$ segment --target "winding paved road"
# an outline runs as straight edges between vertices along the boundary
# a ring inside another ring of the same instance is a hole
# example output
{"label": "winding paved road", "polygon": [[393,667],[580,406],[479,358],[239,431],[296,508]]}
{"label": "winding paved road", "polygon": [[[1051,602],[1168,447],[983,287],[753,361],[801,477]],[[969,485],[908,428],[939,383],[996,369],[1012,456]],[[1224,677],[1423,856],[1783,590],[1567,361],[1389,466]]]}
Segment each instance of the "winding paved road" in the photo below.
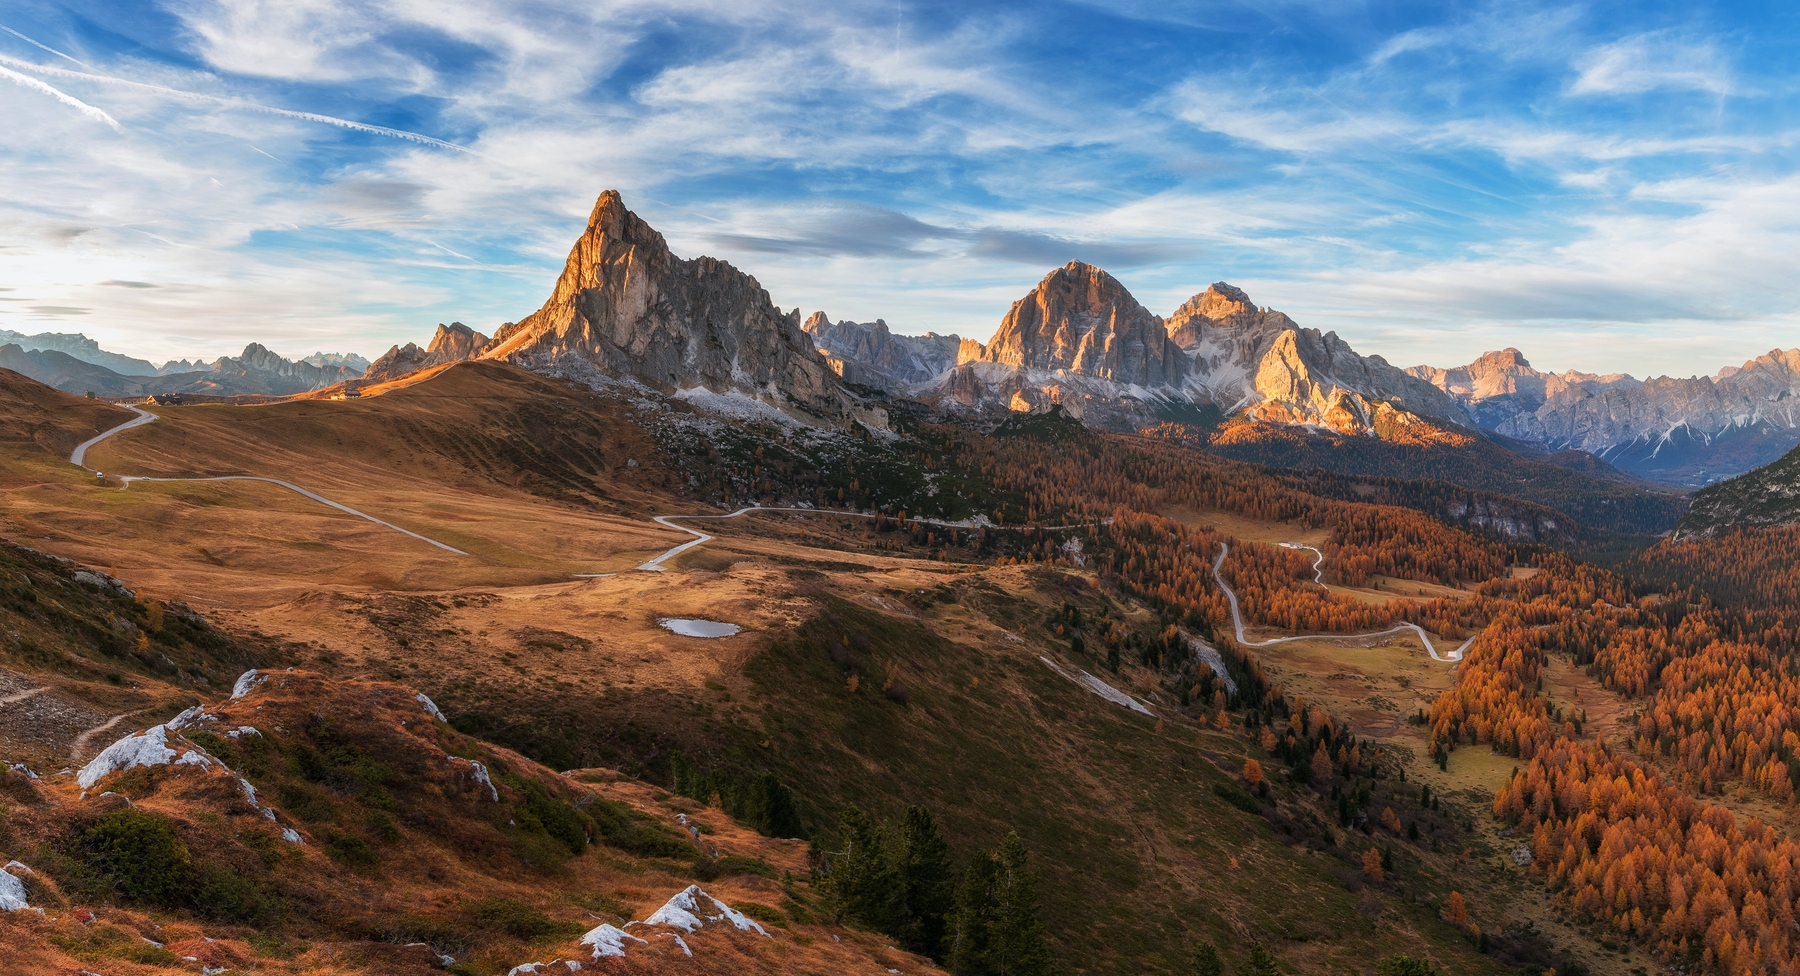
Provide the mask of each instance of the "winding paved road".
{"label": "winding paved road", "polygon": [[1427,632],[1415,624],[1406,622],[1381,631],[1357,634],[1311,634],[1274,638],[1257,641],[1248,639],[1237,595],[1223,578],[1220,569],[1229,551],[1229,544],[1221,543],[1220,551],[1212,566],[1212,575],[1226,596],[1232,615],[1236,639],[1241,644],[1253,647],[1262,647],[1302,640],[1349,640],[1390,635],[1410,630],[1416,634],[1432,659],[1444,663],[1456,663],[1462,661],[1466,649],[1475,641],[1474,635],[1446,655],[1439,653]]}
{"label": "winding paved road", "polygon": [[[188,478],[116,475],[127,490],[133,481],[162,482],[202,482],[247,481],[273,484],[324,505],[395,531],[457,555],[470,555],[464,551],[347,506],[287,481],[257,476],[217,476]],[[839,515],[860,518],[877,518],[877,515],[829,509],[749,506],[728,514],[711,515],[705,514],[656,516],[653,520],[662,526],[695,536],[692,540],[677,545],[636,567],[640,571],[662,572],[666,561],[715,538],[710,534],[675,524],[673,520],[704,519],[732,519],[754,512],[780,512]],[[102,433],[78,445],[70,456],[71,463],[90,471],[96,470],[85,464],[85,455],[90,448],[120,433],[154,422],[158,416],[133,405],[123,405],[138,414],[134,419]],[[981,526],[968,522],[952,522],[928,519],[910,519],[914,521],[939,527],[973,529]],[[1014,526],[1015,529],[1044,528],[1080,529],[1093,523],[1071,526]],[[618,575],[614,573],[574,574],[580,578],[603,578]]]}
{"label": "winding paved road", "polygon": [[[135,481],[160,482],[211,482],[240,481],[259,482],[276,485],[319,503],[403,534],[454,554],[469,555],[464,551],[385,521],[337,502],[287,481],[257,476],[219,476],[186,478],[118,475],[124,491]],[[158,416],[135,406],[127,405],[127,409],[133,410],[139,415],[132,420],[100,434],[77,446],[70,456],[71,463],[90,471],[96,470],[84,464],[88,449],[119,433],[154,422]]]}

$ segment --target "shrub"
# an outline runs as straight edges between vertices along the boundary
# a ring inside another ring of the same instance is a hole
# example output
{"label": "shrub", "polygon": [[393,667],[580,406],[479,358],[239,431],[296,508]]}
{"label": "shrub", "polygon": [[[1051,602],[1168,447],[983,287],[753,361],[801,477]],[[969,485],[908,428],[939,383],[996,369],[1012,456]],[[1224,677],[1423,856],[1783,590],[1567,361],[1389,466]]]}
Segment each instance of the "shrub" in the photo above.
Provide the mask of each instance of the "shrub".
{"label": "shrub", "polygon": [[1376,969],[1377,976],[1438,976],[1439,971],[1427,962],[1402,955],[1396,955],[1378,962]]}
{"label": "shrub", "polygon": [[577,923],[554,921],[543,911],[509,898],[496,896],[483,899],[475,903],[472,912],[477,922],[485,927],[504,932],[520,939],[529,940],[552,935],[563,936],[579,934],[583,928]]}
{"label": "shrub", "polygon": [[261,927],[277,922],[286,910],[280,898],[256,880],[244,877],[227,864],[206,863],[196,868],[192,896],[193,905],[200,914],[219,921]]}
{"label": "shrub", "polygon": [[1255,798],[1245,791],[1232,784],[1222,782],[1213,784],[1213,792],[1218,796],[1238,808],[1248,813],[1260,815],[1261,807]]}
{"label": "shrub", "polygon": [[785,928],[789,924],[787,915],[777,908],[753,902],[737,902],[733,907],[742,914],[763,923]]}
{"label": "shrub", "polygon": [[521,780],[510,784],[525,795],[525,805],[515,818],[520,826],[529,831],[541,832],[561,843],[571,855],[580,855],[586,848],[592,819],[561,798],[553,795],[539,783],[528,780]]}
{"label": "shrub", "polygon": [[608,845],[639,856],[690,859],[698,856],[698,852],[688,841],[660,823],[636,813],[622,803],[598,799],[589,809],[601,837]]}
{"label": "shrub", "polygon": [[130,901],[165,906],[177,904],[186,893],[190,855],[171,821],[163,816],[128,808],[109,815],[84,832],[79,842],[87,865],[105,879],[118,894]]}
{"label": "shrub", "polygon": [[342,831],[326,829],[319,834],[323,841],[323,848],[331,859],[341,865],[358,871],[371,871],[379,866],[379,855],[368,842],[358,835]]}

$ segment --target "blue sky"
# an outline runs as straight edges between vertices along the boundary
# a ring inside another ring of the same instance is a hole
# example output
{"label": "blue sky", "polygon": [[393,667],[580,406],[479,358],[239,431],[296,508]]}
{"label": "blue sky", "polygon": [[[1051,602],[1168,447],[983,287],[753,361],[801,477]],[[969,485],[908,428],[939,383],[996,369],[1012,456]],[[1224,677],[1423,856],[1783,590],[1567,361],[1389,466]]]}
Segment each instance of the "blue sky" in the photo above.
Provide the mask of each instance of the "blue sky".
{"label": "blue sky", "polygon": [[84,332],[121,351],[156,359],[230,354],[252,339],[294,356],[320,349],[376,353],[456,319],[487,332],[538,307],[600,190],[614,187],[685,256],[721,256],[757,276],[780,306],[986,339],[1007,309],[1049,269],[1075,257],[1106,267],[1160,314],[1217,279],[1398,364],[1459,365],[1483,350],[1516,345],[1540,367],[1690,376],[1800,342],[1799,16],[1793,3],[1061,3],[457,2],[313,0],[188,0],[145,4],[0,2],[0,329]]}

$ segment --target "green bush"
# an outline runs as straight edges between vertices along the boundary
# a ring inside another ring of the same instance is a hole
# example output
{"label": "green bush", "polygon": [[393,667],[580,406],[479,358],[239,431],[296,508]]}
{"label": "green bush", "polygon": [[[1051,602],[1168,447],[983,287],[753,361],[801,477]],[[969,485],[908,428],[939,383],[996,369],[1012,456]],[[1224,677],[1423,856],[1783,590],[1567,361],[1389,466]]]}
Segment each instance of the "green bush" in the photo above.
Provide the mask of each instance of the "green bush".
{"label": "green bush", "polygon": [[254,879],[244,877],[229,865],[208,863],[196,867],[192,895],[193,905],[201,915],[223,922],[261,927],[277,922],[286,911],[281,899]]}
{"label": "green bush", "polygon": [[1439,976],[1439,971],[1427,962],[1402,955],[1396,955],[1378,962],[1376,969],[1377,976]]}
{"label": "green bush", "polygon": [[529,940],[550,936],[572,936],[581,932],[582,928],[578,923],[554,921],[542,911],[512,899],[503,897],[489,897],[475,903],[472,913],[477,922],[485,927],[504,932],[520,939]]}
{"label": "green bush", "polygon": [[370,871],[379,866],[379,855],[368,842],[358,835],[342,831],[327,830],[320,833],[325,851],[332,860],[346,867],[362,871]]}
{"label": "green bush", "polygon": [[789,924],[787,915],[777,908],[753,902],[737,902],[733,907],[742,914],[763,923],[784,928]]}
{"label": "green bush", "polygon": [[510,784],[525,796],[524,808],[516,813],[515,819],[520,827],[529,831],[544,833],[566,847],[571,855],[580,855],[587,847],[589,827],[594,824],[591,818],[567,802],[553,795],[538,782],[518,779]]}
{"label": "green bush", "polygon": [[589,809],[601,837],[608,845],[638,856],[689,859],[698,857],[698,851],[684,838],[676,834],[669,828],[646,816],[637,813],[622,803],[598,799]]}
{"label": "green bush", "polygon": [[127,808],[108,815],[82,834],[79,843],[86,865],[102,877],[121,896],[130,901],[153,905],[172,906],[182,901],[187,892],[190,855],[171,821],[163,816]]}
{"label": "green bush", "polygon": [[1234,806],[1248,813],[1260,815],[1261,807],[1255,798],[1245,791],[1233,784],[1221,782],[1214,784],[1212,788],[1214,793]]}

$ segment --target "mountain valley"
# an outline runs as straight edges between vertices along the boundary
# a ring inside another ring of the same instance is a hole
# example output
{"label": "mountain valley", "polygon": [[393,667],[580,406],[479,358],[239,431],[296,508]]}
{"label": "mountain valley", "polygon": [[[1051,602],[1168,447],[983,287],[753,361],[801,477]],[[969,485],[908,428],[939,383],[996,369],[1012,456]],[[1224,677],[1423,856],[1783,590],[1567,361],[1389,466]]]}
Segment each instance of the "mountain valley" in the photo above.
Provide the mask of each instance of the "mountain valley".
{"label": "mountain valley", "polygon": [[[1235,972],[1335,973],[1783,973],[1800,964],[1792,879],[1800,875],[1795,458],[1685,493],[1786,438],[1794,354],[1776,353],[1703,381],[1539,373],[1514,349],[1457,369],[1397,368],[1215,282],[1163,319],[1103,269],[1073,261],[1040,279],[985,343],[785,310],[748,274],[712,257],[682,259],[611,190],[600,197],[543,306],[486,334],[458,321],[363,364],[335,353],[288,361],[259,345],[196,370],[135,374],[67,336],[0,353],[0,932],[20,973],[640,973],[1196,973],[1208,946]],[[1619,447],[1679,413],[1692,431],[1636,453]]]}

